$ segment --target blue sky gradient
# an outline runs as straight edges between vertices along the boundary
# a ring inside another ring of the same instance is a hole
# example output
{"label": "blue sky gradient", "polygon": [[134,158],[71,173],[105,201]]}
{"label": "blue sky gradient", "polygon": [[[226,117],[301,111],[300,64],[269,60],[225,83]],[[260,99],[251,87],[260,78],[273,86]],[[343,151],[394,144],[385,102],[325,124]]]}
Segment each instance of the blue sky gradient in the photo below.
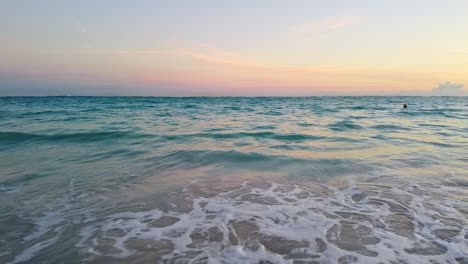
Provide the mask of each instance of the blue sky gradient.
{"label": "blue sky gradient", "polygon": [[127,1],[118,0],[89,1],[42,1],[9,0],[0,2],[0,95],[47,95],[67,93],[77,95],[247,95],[428,94],[441,83],[451,82],[462,89],[448,89],[449,94],[462,94],[466,92],[463,86],[468,80],[466,70],[468,66],[468,1],[459,0],[441,1],[251,1],[159,1],[149,0]]}

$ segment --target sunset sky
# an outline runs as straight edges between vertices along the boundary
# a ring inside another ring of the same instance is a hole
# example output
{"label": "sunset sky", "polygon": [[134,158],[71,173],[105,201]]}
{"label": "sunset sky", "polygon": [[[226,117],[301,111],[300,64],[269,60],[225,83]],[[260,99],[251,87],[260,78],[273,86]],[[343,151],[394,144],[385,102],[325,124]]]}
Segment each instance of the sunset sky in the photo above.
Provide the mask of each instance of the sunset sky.
{"label": "sunset sky", "polygon": [[172,96],[277,95],[396,95],[466,94],[468,82],[468,0],[390,1],[317,1],[313,0],[215,1],[100,0],[60,1],[5,0],[0,2],[0,95],[168,95]]}

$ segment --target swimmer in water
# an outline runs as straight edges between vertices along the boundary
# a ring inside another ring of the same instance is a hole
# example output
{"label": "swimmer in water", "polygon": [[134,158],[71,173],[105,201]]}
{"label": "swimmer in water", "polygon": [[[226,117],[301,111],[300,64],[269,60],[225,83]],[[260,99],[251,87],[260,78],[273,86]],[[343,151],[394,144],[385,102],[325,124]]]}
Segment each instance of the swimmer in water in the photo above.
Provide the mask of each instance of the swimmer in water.
{"label": "swimmer in water", "polygon": [[407,108],[407,104],[405,104],[407,103],[403,104],[403,108],[407,109],[405,108]]}

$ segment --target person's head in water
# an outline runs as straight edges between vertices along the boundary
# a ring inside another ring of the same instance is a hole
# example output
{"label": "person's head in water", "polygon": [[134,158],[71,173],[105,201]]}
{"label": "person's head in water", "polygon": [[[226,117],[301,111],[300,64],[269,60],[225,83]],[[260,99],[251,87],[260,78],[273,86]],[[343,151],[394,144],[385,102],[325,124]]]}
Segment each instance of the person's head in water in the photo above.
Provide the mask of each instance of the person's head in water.
{"label": "person's head in water", "polygon": [[407,104],[405,104],[407,103],[403,104],[403,108],[407,108]]}

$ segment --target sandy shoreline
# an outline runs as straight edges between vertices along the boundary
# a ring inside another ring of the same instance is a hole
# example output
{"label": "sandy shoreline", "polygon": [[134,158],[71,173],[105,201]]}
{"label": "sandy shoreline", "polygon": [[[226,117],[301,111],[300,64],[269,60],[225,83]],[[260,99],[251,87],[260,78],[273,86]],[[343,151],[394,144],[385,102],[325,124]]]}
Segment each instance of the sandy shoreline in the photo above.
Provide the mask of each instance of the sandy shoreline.
{"label": "sandy shoreline", "polygon": [[272,183],[266,183],[261,178],[247,181],[229,178],[212,181],[197,181],[186,186],[182,191],[160,196],[152,202],[155,209],[145,211],[117,213],[82,229],[79,247],[83,248],[94,263],[145,262],[151,259],[166,263],[376,263],[381,260],[390,263],[411,263],[434,262],[463,263],[467,250],[466,240],[468,235],[465,206],[467,201],[461,201],[457,204],[449,203],[452,195],[464,195],[467,191],[461,186],[446,186],[405,184],[371,178],[350,182],[349,178],[330,181],[326,183],[282,180]]}

